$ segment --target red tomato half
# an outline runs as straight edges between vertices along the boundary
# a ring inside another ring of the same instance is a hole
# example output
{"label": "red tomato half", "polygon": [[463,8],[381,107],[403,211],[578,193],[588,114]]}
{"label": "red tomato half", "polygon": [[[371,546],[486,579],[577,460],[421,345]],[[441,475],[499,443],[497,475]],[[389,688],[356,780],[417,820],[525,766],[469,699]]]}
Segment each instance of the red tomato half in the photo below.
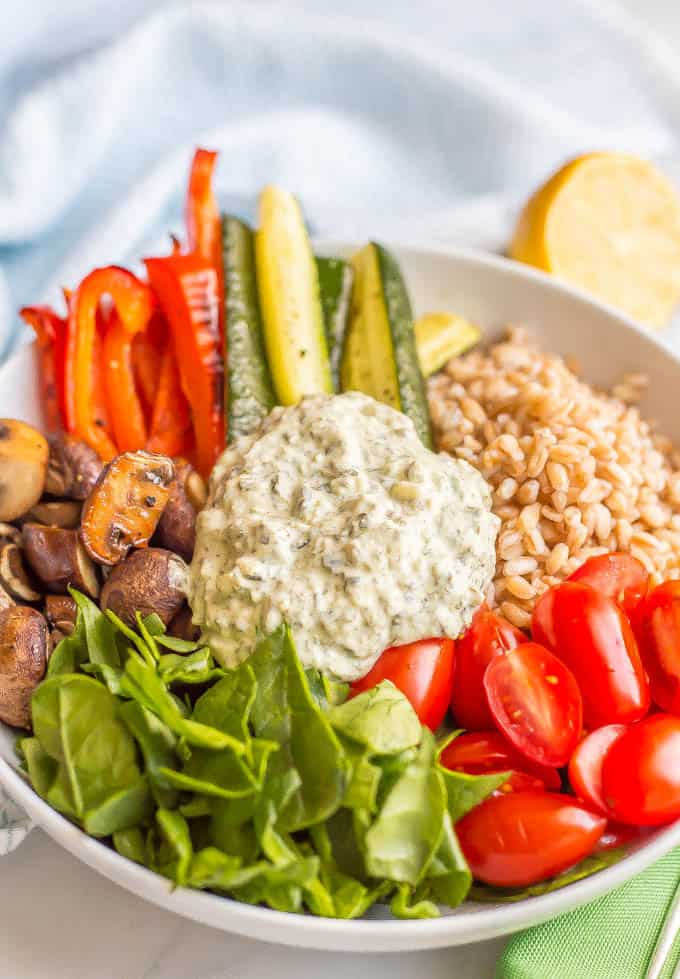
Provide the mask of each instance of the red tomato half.
{"label": "red tomato half", "polygon": [[597,811],[609,815],[602,794],[602,764],[610,747],[627,729],[625,725],[612,724],[599,728],[592,732],[578,744],[569,762],[569,781],[577,796]]}
{"label": "red tomato half", "polygon": [[535,764],[522,755],[497,731],[490,731],[465,733],[456,737],[443,751],[440,760],[443,766],[454,771],[460,771],[472,774],[483,774],[510,770],[513,774],[509,781],[511,790],[519,791],[527,788],[560,790],[561,778],[556,769]]}
{"label": "red tomato half", "polygon": [[630,618],[648,591],[649,574],[640,561],[628,553],[608,553],[589,558],[570,576],[568,580],[587,584],[602,594],[618,602]]}
{"label": "red tomato half", "polygon": [[483,678],[487,665],[494,657],[527,641],[527,637],[513,625],[483,605],[475,614],[470,627],[456,645],[456,660],[451,697],[451,708],[457,723],[468,730],[486,730],[494,725],[483,688]]}
{"label": "red tomato half", "polygon": [[660,585],[649,594],[641,606],[638,615],[636,632],[644,665],[648,673],[652,700],[665,711],[680,715],[680,581],[669,581]]}
{"label": "red tomato half", "polygon": [[548,590],[541,598],[534,609],[532,624],[534,639],[550,648],[572,671],[579,685],[583,701],[584,723],[589,730],[613,723],[631,723],[644,717],[650,706],[649,688],[636,641],[629,622],[618,604],[589,586],[574,582],[566,582]]}
{"label": "red tomato half", "polygon": [[441,724],[447,710],[454,664],[454,641],[450,639],[432,638],[404,645],[391,647],[384,651],[368,674],[351,685],[351,696],[372,688],[383,680],[390,680],[408,698],[422,723],[434,730]]}
{"label": "red tomato half", "polygon": [[602,764],[602,789],[604,801],[613,818],[620,822],[642,826],[662,825],[680,817],[680,719],[667,714],[660,713],[649,716],[638,724],[632,726],[612,744]]}
{"label": "red tomato half", "polygon": [[568,796],[544,792],[529,791],[489,797],[456,824],[456,831],[464,854],[476,879],[495,886],[520,887],[530,885],[554,876],[589,855],[606,827],[606,819],[592,812]]}
{"label": "red tomato half", "polygon": [[499,729],[524,756],[543,766],[558,767],[567,763],[581,735],[582,721],[582,703],[577,683],[569,669],[549,650],[535,643],[525,643],[492,660],[485,671],[484,684],[490,710]]}

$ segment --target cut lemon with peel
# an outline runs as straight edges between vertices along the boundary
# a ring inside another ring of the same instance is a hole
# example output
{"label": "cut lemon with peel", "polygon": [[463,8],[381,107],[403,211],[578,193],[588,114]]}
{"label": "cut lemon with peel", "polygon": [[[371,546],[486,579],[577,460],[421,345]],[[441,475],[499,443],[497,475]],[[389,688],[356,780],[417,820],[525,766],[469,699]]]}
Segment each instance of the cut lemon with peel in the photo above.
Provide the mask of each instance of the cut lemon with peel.
{"label": "cut lemon with peel", "polygon": [[650,163],[629,155],[614,153],[592,153],[575,159],[558,171],[528,201],[520,218],[510,248],[511,257],[554,274],[615,306],[633,318],[653,327],[664,326],[680,298],[680,198],[672,183]]}
{"label": "cut lemon with peel", "polygon": [[439,370],[452,358],[465,352],[479,341],[481,332],[479,328],[462,317],[447,312],[434,312],[424,314],[416,321],[414,326],[418,355],[423,375],[427,377]]}

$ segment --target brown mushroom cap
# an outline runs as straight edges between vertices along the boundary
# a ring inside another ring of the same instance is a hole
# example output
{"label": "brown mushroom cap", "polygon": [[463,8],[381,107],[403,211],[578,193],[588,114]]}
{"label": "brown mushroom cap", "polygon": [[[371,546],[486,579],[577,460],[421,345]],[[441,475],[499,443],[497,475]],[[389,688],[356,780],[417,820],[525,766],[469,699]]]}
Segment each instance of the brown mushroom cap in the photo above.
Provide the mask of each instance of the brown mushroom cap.
{"label": "brown mushroom cap", "polygon": [[30,702],[33,691],[44,676],[50,645],[47,623],[42,615],[34,609],[24,606],[17,606],[0,611],[0,720],[12,726],[30,729]]}
{"label": "brown mushroom cap", "polygon": [[88,497],[101,473],[104,465],[96,451],[85,442],[71,435],[65,434],[51,437],[49,441],[49,456],[45,490],[52,496],[82,501]]}
{"label": "brown mushroom cap", "polygon": [[55,595],[49,594],[45,599],[44,614],[49,625],[53,630],[58,629],[65,635],[70,635],[74,628],[77,616],[77,607],[75,602],[70,595]]}
{"label": "brown mushroom cap", "polygon": [[39,500],[43,493],[47,471],[48,453],[48,444],[45,438],[33,427],[23,422],[12,419],[0,419],[0,521],[9,522],[21,516]]}
{"label": "brown mushroom cap", "polygon": [[23,526],[24,550],[27,562],[46,590],[57,593],[64,593],[70,585],[94,598],[99,594],[99,581],[96,568],[84,548],[77,530],[28,523]]}
{"label": "brown mushroom cap", "polygon": [[195,535],[196,509],[187,496],[186,488],[193,475],[201,479],[188,462],[178,458],[175,462],[176,478],[172,485],[167,503],[159,521],[154,539],[160,546],[178,554],[186,561],[191,561],[195,544]]}
{"label": "brown mushroom cap", "polygon": [[5,545],[0,552],[0,583],[3,587],[13,598],[23,602],[36,602],[40,600],[42,594],[38,589],[38,585],[26,566],[23,549],[15,544],[11,543]]}
{"label": "brown mushroom cap", "polygon": [[185,603],[179,611],[173,618],[168,625],[167,630],[169,635],[191,642],[197,642],[200,637],[200,628],[192,622],[192,609]]}
{"label": "brown mushroom cap", "polygon": [[81,523],[81,536],[88,554],[99,564],[113,565],[122,560],[131,548],[145,546],[152,537],[168,499],[175,474],[173,462],[169,457],[143,451],[120,454],[106,466],[92,492],[84,504]]}
{"label": "brown mushroom cap", "polygon": [[143,617],[155,612],[167,626],[185,602],[188,572],[187,564],[176,554],[162,548],[148,548],[134,551],[123,561],[114,567],[102,588],[100,603],[102,610],[110,609],[130,626],[136,623],[135,613],[140,612]]}
{"label": "brown mushroom cap", "polygon": [[70,500],[62,500],[60,501],[41,501],[31,508],[26,515],[27,521],[55,527],[71,529],[79,527],[82,507],[81,502]]}

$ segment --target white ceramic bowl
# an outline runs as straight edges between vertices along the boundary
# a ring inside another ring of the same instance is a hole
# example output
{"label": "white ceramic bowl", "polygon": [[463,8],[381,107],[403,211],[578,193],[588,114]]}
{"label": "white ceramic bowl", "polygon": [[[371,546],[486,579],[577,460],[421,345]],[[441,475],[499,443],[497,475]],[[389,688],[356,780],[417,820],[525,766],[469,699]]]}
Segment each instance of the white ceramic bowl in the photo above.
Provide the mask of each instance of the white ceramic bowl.
{"label": "white ceramic bowl", "polygon": [[[184,916],[220,929],[273,942],[323,949],[355,951],[394,951],[464,944],[515,931],[563,913],[606,892],[643,870],[680,843],[680,823],[655,833],[620,862],[595,875],[549,894],[508,905],[468,904],[435,920],[395,921],[379,911],[370,918],[349,922],[283,913],[246,905],[210,893],[171,888],[165,879],[125,859],[87,835],[45,804],[17,771],[13,747],[15,733],[0,724],[0,782],[40,826],[62,846],[100,873],[140,896]],[[524,323],[545,349],[578,358],[586,378],[597,385],[610,386],[623,372],[644,369],[651,381],[642,412],[659,420],[661,430],[680,443],[680,417],[672,392],[680,390],[680,360],[622,316],[548,277],[501,258],[460,251],[433,251],[394,247],[409,285],[416,313],[432,310],[454,310],[481,324],[487,337],[498,335],[507,322]],[[26,346],[0,370],[0,416],[18,417],[40,425],[41,419],[33,346]],[[347,254],[355,249],[344,243],[323,242],[318,250],[330,254]]]}

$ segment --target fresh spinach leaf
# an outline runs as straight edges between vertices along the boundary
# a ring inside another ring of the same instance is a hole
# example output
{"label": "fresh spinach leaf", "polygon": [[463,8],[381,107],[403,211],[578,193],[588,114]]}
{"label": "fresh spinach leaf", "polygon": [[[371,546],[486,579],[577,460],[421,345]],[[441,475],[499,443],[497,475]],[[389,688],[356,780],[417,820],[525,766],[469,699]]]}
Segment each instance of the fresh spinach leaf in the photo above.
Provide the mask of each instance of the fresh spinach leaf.
{"label": "fresh spinach leaf", "polygon": [[182,639],[181,638],[167,635],[161,635],[155,634],[157,644],[174,652],[182,654],[193,653],[201,648],[200,642],[195,642]]}
{"label": "fresh spinach leaf", "polygon": [[170,729],[152,712],[134,700],[129,700],[119,704],[119,716],[138,744],[144,759],[148,781],[157,805],[166,809],[176,808],[178,799],[177,791],[162,773],[162,769],[175,769],[179,763],[176,751],[177,739]]}
{"label": "fresh spinach leaf", "polygon": [[94,837],[107,837],[119,830],[125,830],[138,826],[149,818],[153,812],[154,804],[147,780],[142,775],[135,783],[107,796],[97,805],[90,806],[83,814],[82,820],[85,831]]}
{"label": "fresh spinach leaf", "polygon": [[129,859],[138,864],[145,865],[147,860],[147,854],[144,835],[139,827],[136,826],[129,829],[115,831],[112,835],[113,843],[114,847],[119,854]]}
{"label": "fresh spinach leaf", "polygon": [[185,886],[188,877],[193,855],[193,848],[188,823],[179,811],[160,808],[156,813],[156,820],[165,842],[172,852],[175,859],[174,881],[179,886]]}
{"label": "fresh spinach leaf", "polygon": [[167,685],[175,683],[190,684],[203,684],[224,676],[224,670],[216,666],[209,649],[206,647],[196,652],[184,655],[173,653],[165,654],[160,656],[158,666],[159,675]]}
{"label": "fresh spinach leaf", "polygon": [[396,917],[402,919],[418,919],[438,917],[439,913],[437,906],[427,899],[413,899],[413,889],[407,884],[399,884],[390,904],[391,913]]}
{"label": "fresh spinach leaf", "polygon": [[437,769],[443,779],[447,795],[449,813],[454,824],[459,821],[462,817],[508,780],[510,772],[475,775],[449,770],[438,764]]}
{"label": "fresh spinach leaf", "polygon": [[385,680],[373,688],[364,692],[329,711],[328,717],[334,728],[345,736],[364,745],[376,754],[394,754],[420,745],[422,726],[408,699],[390,681]]}

